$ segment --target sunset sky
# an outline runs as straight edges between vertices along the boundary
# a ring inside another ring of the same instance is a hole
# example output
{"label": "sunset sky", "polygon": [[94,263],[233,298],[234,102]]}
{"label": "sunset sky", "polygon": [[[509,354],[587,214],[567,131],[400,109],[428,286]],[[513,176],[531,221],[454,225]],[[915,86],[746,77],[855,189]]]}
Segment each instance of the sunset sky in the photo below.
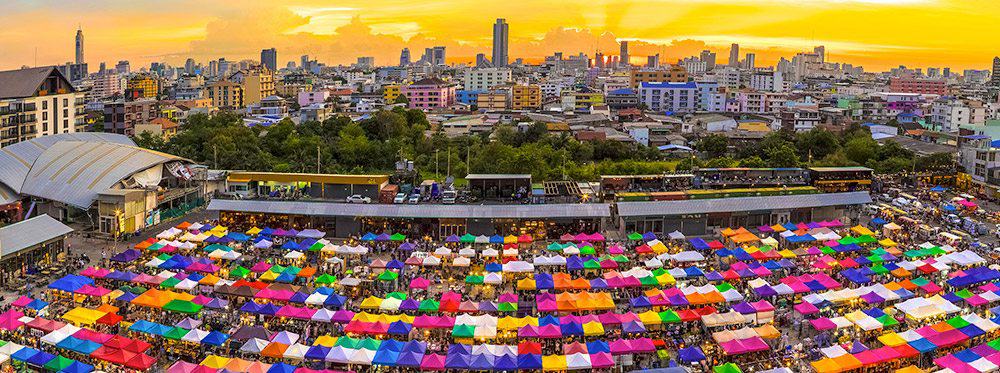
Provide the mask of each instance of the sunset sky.
{"label": "sunset sky", "polygon": [[401,48],[408,47],[416,60],[425,46],[447,45],[449,62],[468,62],[478,53],[489,54],[494,18],[505,17],[510,25],[511,57],[537,60],[556,51],[618,54],[617,40],[630,40],[633,63],[645,63],[645,55],[661,53],[661,61],[672,62],[706,48],[718,52],[720,61],[727,59],[729,43],[740,42],[743,52],[756,52],[758,64],[772,64],[778,58],[824,44],[830,60],[864,65],[870,72],[902,64],[912,67],[950,67],[954,70],[989,68],[994,55],[1000,54],[1000,1],[990,0],[529,0],[482,1],[464,0],[430,1],[399,0],[281,1],[227,0],[204,1],[184,0],[5,0],[0,5],[0,70],[38,64],[57,64],[72,60],[75,29],[82,24],[86,40],[85,54],[93,72],[103,60],[111,66],[118,60],[129,59],[134,68],[159,60],[181,65],[188,56],[202,62],[222,56],[232,60],[259,57],[260,48],[277,47],[280,66],[304,53],[329,64],[354,62],[359,55],[375,56],[377,64],[395,64]]}

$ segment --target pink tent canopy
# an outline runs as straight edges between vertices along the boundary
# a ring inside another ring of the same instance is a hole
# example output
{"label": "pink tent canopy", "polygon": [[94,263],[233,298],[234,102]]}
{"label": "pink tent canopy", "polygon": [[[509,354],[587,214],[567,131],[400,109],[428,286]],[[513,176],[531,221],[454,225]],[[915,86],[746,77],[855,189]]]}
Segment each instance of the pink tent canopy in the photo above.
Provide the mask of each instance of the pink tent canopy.
{"label": "pink tent canopy", "polygon": [[430,281],[426,279],[421,277],[418,277],[411,280],[410,284],[410,288],[419,289],[425,289],[429,287],[430,283]]}
{"label": "pink tent canopy", "polygon": [[261,273],[266,271],[270,269],[272,265],[268,263],[261,261],[257,263],[252,267],[249,269],[253,272]]}
{"label": "pink tent canopy", "polygon": [[12,306],[19,307],[25,307],[33,301],[33,299],[25,296],[21,296],[18,298],[13,302],[12,301]]}
{"label": "pink tent canopy", "polygon": [[16,329],[25,324],[18,320],[24,316],[23,312],[13,309],[9,309],[9,310],[0,315],[0,329],[11,331]]}
{"label": "pink tent canopy", "polygon": [[445,364],[445,355],[433,354],[425,354],[421,362],[420,367],[423,370],[444,370]]}

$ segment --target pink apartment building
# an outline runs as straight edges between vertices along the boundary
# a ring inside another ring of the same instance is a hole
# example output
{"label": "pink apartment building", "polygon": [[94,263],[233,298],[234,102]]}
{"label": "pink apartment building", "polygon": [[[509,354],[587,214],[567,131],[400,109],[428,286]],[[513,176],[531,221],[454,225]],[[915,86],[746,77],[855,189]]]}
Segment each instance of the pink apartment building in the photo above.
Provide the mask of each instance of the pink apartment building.
{"label": "pink apartment building", "polygon": [[409,85],[402,87],[401,93],[406,96],[409,102],[408,107],[412,109],[417,109],[426,110],[438,108],[446,108],[455,104],[456,100],[456,86],[439,78],[433,77],[419,80]]}

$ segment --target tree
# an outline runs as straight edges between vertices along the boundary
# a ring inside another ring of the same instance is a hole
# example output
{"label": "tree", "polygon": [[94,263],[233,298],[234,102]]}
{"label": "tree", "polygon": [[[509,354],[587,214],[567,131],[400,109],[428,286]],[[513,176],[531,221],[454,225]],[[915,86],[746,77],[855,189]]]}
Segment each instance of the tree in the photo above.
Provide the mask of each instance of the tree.
{"label": "tree", "polygon": [[721,135],[713,134],[703,138],[697,142],[695,148],[704,156],[708,158],[716,158],[724,156],[728,150],[728,139]]}
{"label": "tree", "polygon": [[406,105],[410,104],[408,99],[405,95],[401,94],[398,94],[392,103],[395,104],[402,104]]}
{"label": "tree", "polygon": [[954,156],[950,153],[936,153],[928,156],[919,157],[916,161],[916,168],[921,171],[945,171],[953,169],[955,165],[955,161]]}
{"label": "tree", "polygon": [[834,153],[839,149],[840,145],[839,141],[834,134],[826,130],[818,128],[815,128],[809,131],[797,134],[795,143],[800,159],[809,160],[810,155],[815,159],[820,159]]}
{"label": "tree", "polygon": [[739,161],[739,166],[747,168],[762,168],[767,167],[767,163],[759,156],[754,155],[743,159]]}
{"label": "tree", "polygon": [[167,147],[167,143],[162,136],[154,135],[152,132],[144,131],[139,133],[134,139],[137,146],[157,151],[165,152]]}
{"label": "tree", "polygon": [[856,137],[846,142],[844,146],[844,154],[847,159],[859,164],[867,164],[869,160],[876,158],[878,145],[877,143],[869,137]]}
{"label": "tree", "polygon": [[771,167],[780,168],[784,168],[799,167],[799,158],[794,148],[788,145],[784,145],[776,148],[770,148],[766,149],[768,161],[768,163]]}
{"label": "tree", "polygon": [[732,158],[728,157],[718,157],[720,158],[715,158],[708,160],[705,164],[705,168],[727,168],[736,167],[739,163],[738,161]]}

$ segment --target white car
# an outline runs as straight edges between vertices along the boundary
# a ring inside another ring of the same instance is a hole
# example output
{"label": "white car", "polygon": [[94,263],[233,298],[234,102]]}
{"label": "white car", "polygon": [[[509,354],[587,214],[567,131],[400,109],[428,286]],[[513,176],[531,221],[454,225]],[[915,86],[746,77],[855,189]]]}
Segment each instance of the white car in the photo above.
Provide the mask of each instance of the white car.
{"label": "white car", "polygon": [[421,196],[420,194],[414,194],[410,196],[408,202],[410,204],[417,204],[420,202]]}
{"label": "white car", "polygon": [[407,198],[407,194],[400,192],[402,193],[397,193],[393,201],[394,204],[399,204],[406,203]]}
{"label": "white car", "polygon": [[348,202],[346,203],[362,203],[366,204],[371,203],[371,198],[362,196],[360,195],[353,195],[348,197],[347,197],[346,201]]}

